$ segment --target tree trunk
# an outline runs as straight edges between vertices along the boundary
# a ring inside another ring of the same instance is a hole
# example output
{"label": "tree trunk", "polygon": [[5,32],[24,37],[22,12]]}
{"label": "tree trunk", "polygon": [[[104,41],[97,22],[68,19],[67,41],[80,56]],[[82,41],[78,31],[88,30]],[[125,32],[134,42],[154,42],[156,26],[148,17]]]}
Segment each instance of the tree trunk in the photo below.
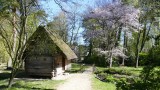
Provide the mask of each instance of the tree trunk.
{"label": "tree trunk", "polygon": [[139,64],[139,51],[136,56],[136,68],[138,68]]}
{"label": "tree trunk", "polygon": [[111,68],[112,67],[113,57],[112,53],[111,51],[110,62],[109,68]]}
{"label": "tree trunk", "polygon": [[[76,25],[76,23],[75,19],[71,22],[74,22],[72,24],[71,33],[71,37],[69,42],[70,46],[73,44],[74,35],[74,31],[76,27],[75,23]],[[73,17],[74,19],[75,17],[76,16]]]}
{"label": "tree trunk", "polygon": [[149,34],[151,27],[153,21],[151,21],[151,23],[149,27],[148,32],[146,27],[147,25],[145,22],[144,26],[142,39],[141,43],[141,47],[139,52],[142,52],[144,46],[146,41],[147,37]]}
{"label": "tree trunk", "polygon": [[125,57],[124,59],[123,57],[122,64],[120,65],[124,66]]}
{"label": "tree trunk", "polygon": [[119,43],[121,38],[122,26],[124,24],[121,24],[118,31],[116,36],[116,40],[115,47],[119,46]]}
{"label": "tree trunk", "polygon": [[17,73],[19,69],[20,68],[23,61],[23,59],[22,58],[25,47],[25,43],[24,42],[25,38],[25,34],[26,26],[25,27],[26,23],[27,16],[26,13],[26,0],[21,0],[19,1],[20,7],[20,11],[21,15],[20,18],[21,22],[20,23],[20,27],[19,38],[17,40],[18,42],[16,51],[13,53],[13,59],[12,57],[13,64],[11,65],[13,65],[10,78],[9,80],[8,87],[10,88],[12,85],[13,80]]}
{"label": "tree trunk", "polygon": [[12,60],[9,56],[9,59],[7,63],[7,70],[11,70],[12,68]]}
{"label": "tree trunk", "polygon": [[[13,27],[13,38],[10,38],[14,40],[13,41],[12,52],[14,53],[16,49],[16,45],[17,39],[16,41],[17,36],[16,23],[16,8],[13,8],[12,11],[14,15],[13,14],[13,19],[12,23]],[[7,69],[12,69],[12,60],[10,56],[7,64]]]}
{"label": "tree trunk", "polygon": [[89,52],[87,56],[88,57],[90,57],[92,55],[93,43],[91,39],[90,41],[89,48]]}
{"label": "tree trunk", "polygon": [[136,50],[136,55],[135,53],[136,57],[135,59],[136,61],[136,66],[134,67],[138,68],[139,56],[139,45],[140,39],[141,31],[139,31],[137,39]]}
{"label": "tree trunk", "polygon": [[14,78],[13,70],[14,72],[13,68],[12,70],[9,81],[8,85],[8,89],[9,88],[12,86]]}
{"label": "tree trunk", "polygon": [[[126,54],[127,43],[127,39],[126,32],[124,32],[124,36],[123,49],[123,53]],[[122,63],[121,65],[124,66],[125,58],[123,58]]]}
{"label": "tree trunk", "polygon": [[116,48],[117,46],[118,48],[119,44],[121,37],[121,31],[122,33],[121,29],[121,27],[118,31],[118,34],[116,35],[117,37],[115,45]]}
{"label": "tree trunk", "polygon": [[11,88],[13,83],[13,78],[9,80],[8,88]]}
{"label": "tree trunk", "polygon": [[76,33],[75,34],[73,38],[74,43],[75,42],[79,42],[77,40],[77,38],[80,28],[80,26],[79,26]]}

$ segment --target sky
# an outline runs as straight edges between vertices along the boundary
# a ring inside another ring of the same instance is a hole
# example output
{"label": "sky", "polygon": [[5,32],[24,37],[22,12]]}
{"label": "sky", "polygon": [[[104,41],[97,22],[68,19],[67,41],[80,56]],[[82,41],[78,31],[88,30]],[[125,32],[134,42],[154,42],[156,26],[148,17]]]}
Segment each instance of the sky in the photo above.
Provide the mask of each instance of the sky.
{"label": "sky", "polygon": [[[61,13],[61,8],[53,1],[55,0],[42,0],[41,2],[40,0],[40,4],[41,4],[43,9],[45,10],[48,15],[49,20],[50,19],[59,14],[60,11]],[[88,6],[94,6],[94,1],[96,0],[73,0],[74,2],[78,2],[78,4],[80,7],[79,8],[80,13],[81,12],[85,11]],[[63,4],[64,6],[62,7],[66,9],[68,6],[66,5],[71,5],[69,3],[67,4]]]}
{"label": "sky", "polygon": [[[45,10],[48,15],[48,20],[50,20],[48,21],[53,20],[53,17],[57,16],[59,13],[60,11],[61,13],[61,8],[53,1],[55,0],[42,0],[41,2],[40,0],[40,4],[43,5],[41,7]],[[78,10],[82,15],[83,13],[87,8],[88,6],[92,6],[93,8],[95,1],[96,0],[73,0],[74,2],[78,2],[77,7],[78,5]],[[84,29],[82,28],[81,28],[79,33],[81,34],[77,35],[79,36],[78,41],[79,44],[84,44],[84,42],[81,32],[82,33]],[[68,10],[70,9],[68,8],[70,4],[70,3],[65,4],[64,2],[63,4],[63,8],[67,9]],[[70,8],[73,9],[75,8]]]}

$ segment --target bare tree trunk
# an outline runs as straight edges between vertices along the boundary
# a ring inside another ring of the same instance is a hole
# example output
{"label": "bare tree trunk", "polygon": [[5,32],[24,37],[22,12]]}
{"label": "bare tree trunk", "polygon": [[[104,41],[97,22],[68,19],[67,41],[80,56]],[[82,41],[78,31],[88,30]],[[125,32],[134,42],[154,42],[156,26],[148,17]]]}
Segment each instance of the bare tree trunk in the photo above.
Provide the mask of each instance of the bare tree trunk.
{"label": "bare tree trunk", "polygon": [[9,89],[12,85],[13,84],[13,80],[21,66],[23,61],[22,57],[25,49],[25,43],[24,42],[25,38],[25,34],[26,26],[25,27],[26,23],[27,16],[26,13],[26,0],[21,0],[19,1],[20,7],[20,11],[21,15],[20,20],[21,20],[20,24],[20,28],[19,37],[17,40],[18,42],[16,51],[13,53],[13,59],[12,57],[13,64],[11,65],[13,65],[9,81],[8,86]]}
{"label": "bare tree trunk", "polygon": [[13,76],[11,76],[9,81],[8,88],[11,88],[12,84],[14,79]]}
{"label": "bare tree trunk", "polygon": [[12,60],[9,56],[9,59],[7,63],[7,68],[8,70],[12,69]]}
{"label": "bare tree trunk", "polygon": [[93,43],[91,38],[89,46],[89,52],[87,56],[88,57],[90,57],[92,55]]}
{"label": "bare tree trunk", "polygon": [[139,56],[139,45],[140,39],[141,31],[139,31],[137,39],[136,50],[136,55],[135,53],[136,57],[135,59],[136,61],[136,66],[134,67],[138,68]]}
{"label": "bare tree trunk", "polygon": [[136,56],[136,68],[138,68],[139,64],[139,51]]}
{"label": "bare tree trunk", "polygon": [[71,32],[71,35],[70,42],[69,42],[71,47],[72,43],[73,44],[74,32],[75,27],[74,26]]}
{"label": "bare tree trunk", "polygon": [[143,34],[141,43],[141,47],[139,52],[142,52],[144,46],[146,41],[147,37],[149,34],[151,27],[153,21],[151,21],[151,25],[149,27],[148,32],[146,26],[148,25],[146,24],[144,25]]}
{"label": "bare tree trunk", "polygon": [[[73,16],[71,18],[71,23],[72,25],[70,31],[71,29],[71,37],[69,43],[71,45],[72,45],[74,41],[74,36],[75,38],[74,33],[76,32],[74,32],[77,27],[76,26],[77,21],[76,18],[76,12],[73,12],[72,14]],[[79,29],[79,28],[78,27],[78,29]]]}
{"label": "bare tree trunk", "polygon": [[124,59],[123,57],[122,64],[120,65],[124,66],[125,57]]}
{"label": "bare tree trunk", "polygon": [[[27,33],[26,32],[24,32],[24,40],[23,40],[23,45],[25,45],[26,42],[27,42]],[[22,61],[22,65],[20,67],[21,69],[24,69],[25,65],[24,61]],[[25,26],[25,27],[27,27]],[[27,21],[26,21],[27,22]],[[25,25],[26,25],[26,24]]]}
{"label": "bare tree trunk", "polygon": [[110,62],[109,68],[111,68],[112,67],[113,57],[112,53],[111,51]]}
{"label": "bare tree trunk", "polygon": [[[17,35],[16,24],[16,8],[13,8],[12,11],[14,15],[13,14],[13,19],[12,23],[13,27],[13,38],[10,38],[14,40],[13,41],[12,52],[14,53],[16,49],[16,44],[17,40],[15,39],[17,39]],[[10,56],[7,64],[7,69],[12,69],[12,60]]]}
{"label": "bare tree trunk", "polygon": [[80,28],[80,26],[79,26],[76,33],[75,34],[73,40],[75,42],[77,38]]}
{"label": "bare tree trunk", "polygon": [[[124,31],[124,41],[123,46],[124,50],[123,48],[123,53],[126,54],[127,41],[126,31],[125,33]],[[126,58],[123,58],[122,63],[121,65],[124,66],[125,64],[124,65],[125,59]]]}
{"label": "bare tree trunk", "polygon": [[116,34],[117,32],[115,39],[116,37],[115,46],[115,47],[119,46],[120,41],[121,37],[122,27],[123,24],[122,23],[119,27],[118,33],[117,31]]}
{"label": "bare tree trunk", "polygon": [[14,70],[12,68],[12,70],[9,81],[8,86],[9,89],[12,85],[14,78]]}

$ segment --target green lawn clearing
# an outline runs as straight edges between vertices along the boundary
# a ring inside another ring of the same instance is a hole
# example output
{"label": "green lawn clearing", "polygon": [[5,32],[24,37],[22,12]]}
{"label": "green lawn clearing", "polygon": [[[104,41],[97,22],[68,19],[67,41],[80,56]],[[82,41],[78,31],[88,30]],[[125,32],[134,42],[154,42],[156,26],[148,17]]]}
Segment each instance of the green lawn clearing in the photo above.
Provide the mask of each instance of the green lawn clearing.
{"label": "green lawn clearing", "polygon": [[38,90],[55,90],[58,84],[65,82],[61,80],[58,81],[50,80],[19,80],[15,82],[14,83],[12,87],[13,88],[7,89],[8,79],[6,80],[1,80],[0,83],[0,90],[33,90],[31,89]]}
{"label": "green lawn clearing", "polygon": [[103,82],[98,79],[94,77],[92,79],[92,86],[93,90],[116,90],[116,85],[112,83]]}
{"label": "green lawn clearing", "polygon": [[67,70],[67,72],[72,73],[82,72],[85,71],[86,68],[88,68],[88,66],[84,64],[72,63],[71,64],[71,69],[69,70]]}
{"label": "green lawn clearing", "polygon": [[0,71],[0,90],[55,90],[57,86],[57,85],[61,84],[65,82],[64,80],[51,80],[50,78],[44,77],[46,78],[42,77],[33,77],[35,78],[27,76],[25,72],[23,70],[19,71],[19,72],[15,79],[14,80],[12,87],[9,89],[7,88],[8,82],[10,75],[10,70],[6,70],[1,68]]}

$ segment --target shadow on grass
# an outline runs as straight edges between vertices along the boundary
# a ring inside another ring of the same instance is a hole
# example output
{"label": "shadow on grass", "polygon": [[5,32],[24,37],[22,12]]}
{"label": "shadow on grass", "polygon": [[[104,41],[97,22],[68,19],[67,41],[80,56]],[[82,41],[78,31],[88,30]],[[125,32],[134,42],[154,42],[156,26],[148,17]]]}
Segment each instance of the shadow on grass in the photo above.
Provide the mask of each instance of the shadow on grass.
{"label": "shadow on grass", "polygon": [[5,72],[1,72],[3,73],[0,73],[0,80],[4,80],[9,78],[10,77],[10,73]]}
{"label": "shadow on grass", "polygon": [[0,88],[0,90],[4,90],[8,88],[7,87],[6,85],[1,85]]}
{"label": "shadow on grass", "polygon": [[[36,76],[31,76],[27,75],[27,74],[24,70],[20,70],[17,74],[15,78],[28,78],[39,79],[43,79],[41,78],[46,79],[50,78],[50,77]],[[9,79],[10,75],[10,74],[9,70],[8,72],[0,72],[0,80],[2,80]]]}
{"label": "shadow on grass", "polygon": [[[14,90],[15,87],[16,89],[17,90],[17,88],[21,89],[30,90],[57,90],[55,89],[46,89],[42,88],[32,87],[24,86],[23,84],[23,86],[19,84],[15,83],[17,84],[13,84],[11,90]],[[0,90],[9,90],[11,89],[7,89],[9,88],[5,85],[1,85],[3,86],[0,86]]]}
{"label": "shadow on grass", "polygon": [[19,70],[16,76],[13,81],[12,87],[10,88],[8,88],[8,82],[11,74],[11,70],[6,70],[5,68],[1,68],[0,66],[0,90],[56,90],[57,85],[62,82],[64,81],[55,81],[51,80],[51,77],[37,76],[31,76],[27,75],[27,74],[24,69]]}
{"label": "shadow on grass", "polygon": [[20,83],[16,83],[11,86],[14,88],[22,88],[28,90],[57,90],[55,89],[51,89],[39,88],[35,86],[37,85],[41,85],[39,84],[34,84],[33,86],[21,85]]}
{"label": "shadow on grass", "polygon": [[[9,78],[10,76],[10,72],[9,71],[7,72],[1,72],[0,75],[0,80],[4,80]],[[24,72],[26,71],[19,71],[16,76],[16,78],[28,78],[29,76]]]}
{"label": "shadow on grass", "polygon": [[[22,81],[25,82],[31,82],[44,80],[48,80],[49,78],[48,77],[32,76],[27,75],[24,70],[20,70],[17,74],[15,78],[14,83],[11,89],[12,90],[19,88],[30,90],[33,90],[31,89],[36,90],[53,90],[55,89],[50,89],[38,88],[38,85],[40,86],[40,84],[34,84],[29,86],[25,85],[27,84],[18,83]],[[1,72],[0,75],[0,90],[11,90],[7,88],[7,84],[5,83],[8,83],[8,79],[10,78],[10,71],[7,70],[7,73],[5,70]],[[37,87],[35,87],[36,85]]]}

